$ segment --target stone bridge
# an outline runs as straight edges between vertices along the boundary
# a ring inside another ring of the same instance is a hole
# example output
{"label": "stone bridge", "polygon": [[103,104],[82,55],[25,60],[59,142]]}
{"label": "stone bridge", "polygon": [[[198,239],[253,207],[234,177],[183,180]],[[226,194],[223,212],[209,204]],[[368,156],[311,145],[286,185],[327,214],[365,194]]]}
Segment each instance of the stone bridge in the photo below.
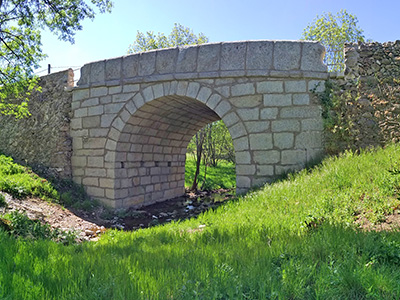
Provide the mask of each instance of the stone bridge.
{"label": "stone bridge", "polygon": [[323,83],[328,75],[326,66],[322,62],[325,50],[319,43],[296,41],[248,41],[244,42],[218,43],[151,51],[87,64],[81,69],[81,78],[73,92],[71,131],[73,139],[73,151],[72,164],[74,181],[84,186],[90,195],[116,208],[148,205],[184,194],[185,158],[186,148],[193,135],[206,124],[218,120],[223,120],[232,136],[236,160],[236,176],[237,192],[244,192],[250,188],[271,181],[278,176],[291,170],[300,169],[322,153],[322,127],[321,108],[310,90],[323,88]]}

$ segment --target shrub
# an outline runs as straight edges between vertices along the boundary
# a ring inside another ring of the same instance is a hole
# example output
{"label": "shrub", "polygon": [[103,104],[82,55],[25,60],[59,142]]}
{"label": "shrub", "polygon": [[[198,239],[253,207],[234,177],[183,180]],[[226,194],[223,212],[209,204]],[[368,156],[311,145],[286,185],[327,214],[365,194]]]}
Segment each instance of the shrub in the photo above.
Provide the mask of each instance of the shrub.
{"label": "shrub", "polygon": [[2,194],[0,194],[0,207],[7,207],[7,203],[4,195]]}

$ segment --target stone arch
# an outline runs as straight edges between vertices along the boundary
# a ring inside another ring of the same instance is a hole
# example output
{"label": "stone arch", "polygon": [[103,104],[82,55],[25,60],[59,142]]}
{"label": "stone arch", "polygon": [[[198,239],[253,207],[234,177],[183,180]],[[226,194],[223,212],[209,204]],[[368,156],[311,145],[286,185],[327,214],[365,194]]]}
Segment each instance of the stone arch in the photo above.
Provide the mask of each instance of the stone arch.
{"label": "stone arch", "polygon": [[[128,202],[129,196],[124,188],[129,182],[122,183],[126,170],[127,150],[121,151],[121,147],[129,147],[131,137],[125,125],[135,126],[130,120],[137,112],[154,116],[157,112],[157,104],[163,105],[182,101],[189,106],[197,105],[194,110],[213,111],[227,126],[233,139],[236,159],[237,191],[244,192],[251,188],[271,181],[286,172],[303,168],[306,163],[323,153],[323,130],[320,107],[312,92],[328,77],[327,68],[322,62],[324,48],[319,43],[299,41],[245,41],[240,42],[208,44],[151,51],[86,64],[81,70],[81,77],[73,93],[72,105],[71,136],[73,140],[73,153],[71,162],[74,181],[84,186],[88,194],[116,208],[137,205],[135,201]],[[144,112],[151,108],[156,111]]]}
{"label": "stone arch", "polygon": [[[190,140],[195,133],[207,124],[221,119],[225,122],[234,142],[235,153],[247,151],[249,146],[246,129],[228,101],[214,90],[203,83],[194,81],[173,81],[161,83],[150,84],[140,89],[124,106],[111,124],[110,130],[107,138],[105,160],[114,171],[110,171],[114,185],[110,196],[116,201],[117,207],[142,206],[180,196],[184,193],[184,180],[186,148]],[[243,155],[235,155],[239,161]],[[236,182],[241,183],[239,175]]]}

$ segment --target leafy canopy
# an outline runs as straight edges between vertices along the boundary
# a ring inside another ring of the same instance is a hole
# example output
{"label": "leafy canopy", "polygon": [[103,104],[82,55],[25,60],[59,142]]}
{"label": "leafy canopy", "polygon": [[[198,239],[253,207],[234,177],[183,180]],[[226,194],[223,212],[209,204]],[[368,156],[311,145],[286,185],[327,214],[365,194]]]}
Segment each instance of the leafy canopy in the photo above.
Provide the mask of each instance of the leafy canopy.
{"label": "leafy canopy", "polygon": [[134,53],[152,50],[179,46],[201,44],[206,43],[210,40],[202,33],[197,34],[199,35],[194,34],[191,29],[182,25],[178,23],[175,23],[171,33],[167,36],[163,33],[158,32],[156,35],[153,31],[148,31],[144,33],[138,31],[136,36],[136,40],[129,46],[128,53]]}
{"label": "leafy canopy", "polygon": [[363,30],[357,25],[358,21],[357,17],[342,9],[342,10],[335,15],[329,12],[317,17],[314,21],[305,28],[302,35],[302,39],[318,41],[326,47],[326,54],[324,60],[324,62],[328,67],[330,71],[344,71],[344,57],[343,48],[345,43],[364,42]]}
{"label": "leafy canopy", "polygon": [[0,114],[13,115],[18,118],[29,115],[27,108],[28,97],[34,90],[38,90],[37,84],[38,78],[34,76],[33,70],[39,66],[39,62],[45,57],[41,48],[41,30],[48,29],[59,37],[59,39],[73,43],[75,32],[82,29],[81,22],[85,19],[93,19],[97,10],[102,13],[111,11],[112,5],[112,0],[0,0]]}

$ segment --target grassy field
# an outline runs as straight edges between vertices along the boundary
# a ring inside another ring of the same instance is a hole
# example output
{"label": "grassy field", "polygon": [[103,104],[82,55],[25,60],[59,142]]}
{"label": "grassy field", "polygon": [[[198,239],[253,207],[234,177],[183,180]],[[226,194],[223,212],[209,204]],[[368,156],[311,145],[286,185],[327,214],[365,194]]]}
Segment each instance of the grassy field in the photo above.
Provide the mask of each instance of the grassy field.
{"label": "grassy field", "polygon": [[283,181],[272,184],[191,220],[132,232],[110,231],[97,242],[66,246],[46,240],[17,239],[0,230],[0,299],[367,299],[400,299],[400,235],[398,231],[384,232],[367,232],[356,229],[355,220],[380,223],[400,205],[400,144],[386,149],[357,155],[349,153],[339,158],[330,158],[311,171],[305,170]]}
{"label": "grassy field", "polygon": [[[235,164],[224,161],[219,161],[217,167],[207,167],[206,181],[204,183],[205,166],[201,165],[200,169],[199,180],[199,188],[204,184],[204,190],[212,190],[222,188],[230,189],[236,187],[236,181]],[[185,170],[185,187],[192,187],[195,172],[196,164],[195,160],[192,156],[188,155],[186,159]]]}

